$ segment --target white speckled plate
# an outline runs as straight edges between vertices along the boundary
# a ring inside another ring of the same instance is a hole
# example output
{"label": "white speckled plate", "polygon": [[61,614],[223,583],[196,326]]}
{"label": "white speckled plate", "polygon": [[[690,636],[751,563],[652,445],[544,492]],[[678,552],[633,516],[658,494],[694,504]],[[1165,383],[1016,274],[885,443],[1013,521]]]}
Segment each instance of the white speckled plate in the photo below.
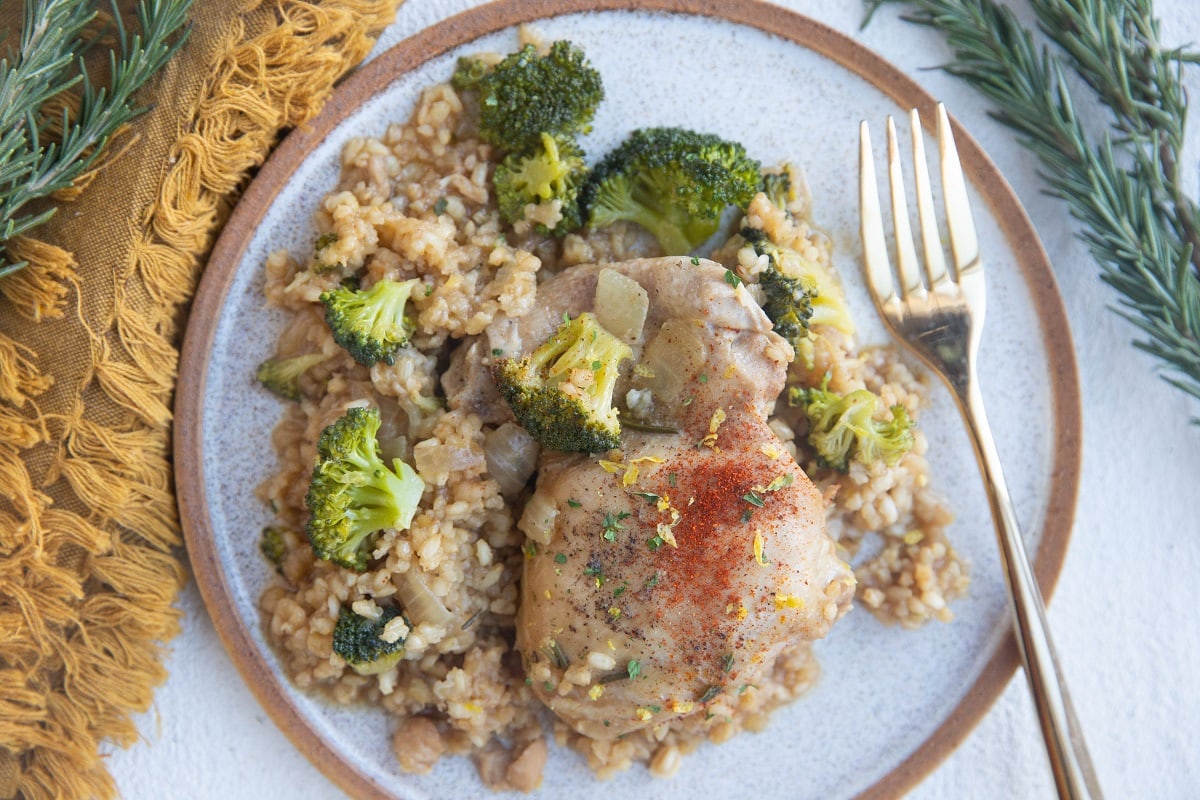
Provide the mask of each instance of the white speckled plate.
{"label": "white speckled plate", "polygon": [[[256,601],[269,572],[257,549],[257,532],[271,518],[252,490],[273,467],[269,435],[281,411],[277,401],[253,386],[253,367],[271,353],[283,319],[263,304],[262,265],[267,253],[283,246],[301,254],[311,245],[314,203],[336,181],[341,145],[352,135],[381,133],[389,121],[406,119],[422,86],[448,78],[458,55],[483,49],[512,50],[516,24],[533,21],[545,38],[569,38],[581,45],[605,78],[607,93],[587,149],[600,154],[636,126],[683,125],[738,139],[764,164],[792,160],[808,172],[817,223],[830,233],[864,341],[885,341],[859,277],[856,204],[857,124],[919,107],[931,121],[932,100],[907,78],[853,41],[800,16],[749,0],[714,3],[697,0],[505,1],[450,19],[385,53],[344,84],[312,126],[287,138],[250,185],[213,253],[195,302],[184,348],[177,404],[176,480],[193,570],[215,624],[245,679],[275,721],[321,769],[353,796],[377,798],[461,797],[486,795],[468,759],[446,757],[429,777],[402,775],[390,751],[389,723],[380,712],[333,707],[290,686],[261,633]],[[949,395],[939,389],[921,422],[929,437],[933,478],[958,512],[949,536],[974,567],[971,594],[953,606],[958,619],[914,632],[884,627],[863,610],[850,614],[818,648],[824,676],[810,695],[775,715],[766,733],[743,735],[722,746],[703,746],[671,781],[656,781],[641,766],[600,784],[573,752],[553,750],[540,796],[585,798],[748,797],[894,797],[911,787],[960,741],[998,695],[1016,663],[988,510],[972,452]],[[958,132],[988,269],[989,306],[981,353],[981,380],[1013,494],[1044,590],[1052,589],[1065,552],[1077,489],[1080,453],[1079,388],[1065,316],[1047,260],[1018,202],[974,141]]]}

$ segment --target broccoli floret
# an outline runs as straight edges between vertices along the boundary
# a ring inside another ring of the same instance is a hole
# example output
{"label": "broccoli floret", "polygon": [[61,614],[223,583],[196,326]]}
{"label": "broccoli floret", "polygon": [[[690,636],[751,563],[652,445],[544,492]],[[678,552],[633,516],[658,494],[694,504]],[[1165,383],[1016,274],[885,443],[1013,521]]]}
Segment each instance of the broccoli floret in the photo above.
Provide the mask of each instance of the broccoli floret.
{"label": "broccoli floret", "polygon": [[543,133],[538,147],[528,155],[510,153],[494,170],[493,183],[501,215],[510,223],[520,220],[524,217],[526,206],[552,200],[561,200],[561,220],[554,228],[543,232],[561,236],[581,226],[578,196],[587,174],[582,152],[573,139]]}
{"label": "broccoli floret", "polygon": [[288,400],[299,401],[302,395],[298,382],[300,377],[315,365],[326,360],[327,356],[321,353],[312,353],[288,358],[269,358],[261,363],[257,368],[255,375],[260,384],[277,396]]}
{"label": "broccoli floret", "polygon": [[497,387],[521,425],[544,446],[553,450],[576,452],[603,452],[620,446],[620,427],[617,410],[611,404],[621,362],[632,355],[631,348],[601,326],[593,314],[586,312],[563,323],[553,336],[529,355],[519,359],[501,358],[494,363],[493,372]]}
{"label": "broccoli floret", "polygon": [[763,290],[763,309],[771,320],[775,331],[789,342],[798,354],[801,350],[801,341],[809,337],[809,321],[813,315],[812,292],[800,279],[785,275],[773,265],[759,274],[758,284]]}
{"label": "broccoli floret", "polygon": [[348,351],[354,359],[366,367],[381,361],[392,365],[400,348],[405,347],[416,327],[406,308],[413,290],[421,281],[416,279],[399,282],[383,278],[366,290],[343,286],[322,293],[319,298],[325,307],[325,318],[336,342]]}
{"label": "broccoli floret", "polygon": [[637,130],[597,165],[581,193],[581,202],[588,227],[599,228],[620,220],[634,222],[651,232],[667,255],[683,255],[691,252],[716,232],[722,212],[730,205],[745,206],[757,191],[761,180],[758,162],[748,158],[742,145],[711,135],[678,128],[653,128]]}
{"label": "broccoli floret", "polygon": [[376,620],[367,619],[343,605],[332,635],[332,649],[357,673],[363,675],[374,675],[387,671],[400,661],[405,651],[405,638],[401,637],[390,643],[381,638],[387,623],[401,614],[397,609],[387,606]]}
{"label": "broccoli floret", "polygon": [[366,570],[370,535],[385,528],[405,529],[411,523],[424,489],[423,480],[403,461],[395,458],[391,469],[381,460],[376,436],[380,423],[379,411],[373,408],[355,407],[323,431],[318,440],[317,456],[305,502],[310,511],[307,534],[317,557],[357,571]]}
{"label": "broccoli floret", "polygon": [[474,90],[478,95],[480,132],[485,140],[507,152],[528,153],[540,144],[542,134],[571,136],[588,131],[596,109],[604,95],[601,77],[588,63],[583,51],[568,41],[556,41],[544,56],[530,43],[490,68],[474,59],[461,60],[451,83],[460,90]]}
{"label": "broccoli floret", "polygon": [[288,542],[290,531],[278,526],[269,525],[263,528],[260,537],[260,551],[263,555],[275,568],[276,572],[282,574],[282,562],[289,549]]}
{"label": "broccoli floret", "polygon": [[[786,281],[796,281],[808,297],[808,304],[811,310],[807,318],[806,330],[815,325],[822,325],[834,328],[847,334],[853,334],[855,328],[843,296],[832,275],[824,268],[790,248],[779,245],[770,239],[764,231],[750,227],[744,227],[740,234],[753,248],[756,254],[768,256],[770,267],[760,275],[760,282],[773,271]],[[796,346],[799,339],[794,340],[779,331]],[[767,288],[764,284],[764,295]]]}
{"label": "broccoli floret", "polygon": [[828,390],[828,375],[819,387],[789,389],[789,405],[802,407],[809,423],[808,441],[824,465],[843,472],[847,470],[852,459],[867,465],[880,460],[893,466],[913,446],[912,422],[904,405],[898,404],[891,406],[892,420],[877,420],[875,415],[881,404],[879,397],[867,389],[855,390],[843,396]]}
{"label": "broccoli floret", "polygon": [[792,183],[790,170],[786,169],[775,173],[765,173],[762,177],[762,185],[761,189],[765,194],[768,200],[775,206],[786,211],[788,207],[795,198],[795,193]]}

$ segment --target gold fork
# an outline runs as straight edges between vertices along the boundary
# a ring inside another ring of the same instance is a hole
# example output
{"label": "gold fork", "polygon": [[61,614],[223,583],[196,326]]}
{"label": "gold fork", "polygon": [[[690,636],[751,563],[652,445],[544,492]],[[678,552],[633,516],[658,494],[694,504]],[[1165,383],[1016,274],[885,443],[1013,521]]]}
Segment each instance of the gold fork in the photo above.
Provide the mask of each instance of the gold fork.
{"label": "gold fork", "polygon": [[924,261],[918,259],[912,236],[895,125],[891,117],[887,119],[888,166],[896,255],[895,280],[888,253],[867,122],[860,127],[860,203],[861,235],[868,288],[888,329],[947,382],[966,422],[983,476],[995,525],[1018,643],[1060,798],[1101,798],[1101,791],[1057,659],[1046,620],[1043,601],[1026,555],[1014,508],[1005,483],[997,450],[986,418],[975,367],[985,308],[985,287],[982,260],[963,176],[945,108],[939,103],[937,125],[941,179],[952,265],[948,270],[939,235],[919,118],[916,109],[911,114],[915,190]]}

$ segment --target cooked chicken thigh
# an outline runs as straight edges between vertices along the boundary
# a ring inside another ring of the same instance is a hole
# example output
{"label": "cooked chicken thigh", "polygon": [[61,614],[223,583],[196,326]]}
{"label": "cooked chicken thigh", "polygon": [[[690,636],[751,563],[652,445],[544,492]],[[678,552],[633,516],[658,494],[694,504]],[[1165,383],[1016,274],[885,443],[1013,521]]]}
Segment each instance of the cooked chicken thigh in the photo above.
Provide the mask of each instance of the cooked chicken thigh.
{"label": "cooked chicken thigh", "polygon": [[[720,265],[668,257],[607,266],[635,280],[650,299],[642,333],[633,332],[634,368],[621,390],[629,399],[621,452],[599,457],[547,453],[520,525],[536,546],[526,564],[516,638],[535,691],[560,718],[580,732],[601,740],[702,711],[728,689],[754,683],[788,645],[822,637],[850,605],[855,579],[824,530],[824,500],[768,427],[765,418],[784,384],[790,346],[771,331],[771,323],[743,288],[730,286]],[[538,289],[545,303],[534,313],[489,331],[493,346],[524,354],[549,336],[563,315],[591,310],[601,267],[572,269]],[[640,432],[628,423],[636,415],[664,432]]]}

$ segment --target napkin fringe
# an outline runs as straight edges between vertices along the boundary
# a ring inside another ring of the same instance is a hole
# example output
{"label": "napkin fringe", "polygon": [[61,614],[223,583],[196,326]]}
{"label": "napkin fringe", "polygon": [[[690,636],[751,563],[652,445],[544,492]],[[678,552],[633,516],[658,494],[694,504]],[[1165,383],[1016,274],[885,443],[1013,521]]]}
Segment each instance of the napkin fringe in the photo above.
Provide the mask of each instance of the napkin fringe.
{"label": "napkin fringe", "polygon": [[[116,296],[109,319],[83,309],[86,275],[67,250],[28,238],[13,243],[8,252],[31,263],[0,284],[5,299],[31,321],[63,318],[75,296],[76,314],[90,341],[90,363],[66,413],[44,414],[37,400],[54,387],[33,351],[0,332],[0,484],[14,493],[0,499],[0,798],[110,798],[116,791],[99,752],[103,740],[127,747],[139,737],[130,715],[150,708],[154,688],[165,679],[164,646],[179,630],[178,612],[171,606],[187,576],[178,555],[179,525],[170,476],[169,427],[176,369],[179,309],[192,296],[203,260],[249,171],[262,163],[282,129],[302,124],[318,112],[339,77],[368,53],[379,30],[392,19],[399,0],[331,0],[323,3],[278,0],[242,4],[200,75],[206,75],[196,100],[180,120],[157,195],[135,224],[124,265],[99,265],[91,280],[115,266]],[[35,486],[29,463],[36,457],[50,465]]]}

